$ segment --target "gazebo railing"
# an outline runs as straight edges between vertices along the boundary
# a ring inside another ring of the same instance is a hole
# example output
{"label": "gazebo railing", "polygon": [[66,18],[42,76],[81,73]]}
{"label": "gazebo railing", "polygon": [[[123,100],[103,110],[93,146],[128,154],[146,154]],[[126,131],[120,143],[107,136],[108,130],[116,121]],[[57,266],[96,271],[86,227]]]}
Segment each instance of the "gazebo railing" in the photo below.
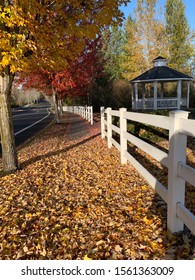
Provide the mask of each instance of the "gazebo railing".
{"label": "gazebo railing", "polygon": [[176,98],[164,99],[160,98],[162,99],[157,99],[157,108],[177,108],[177,107],[178,103],[177,105],[178,99]]}
{"label": "gazebo railing", "polygon": [[[177,109],[178,107],[178,102],[179,102],[177,98],[176,97],[174,98],[158,98],[157,101],[157,109]],[[136,105],[136,108],[133,109],[154,109],[154,99],[152,98],[146,98],[144,99],[138,99],[135,105]],[[180,106],[186,106],[187,104],[187,99],[185,98],[181,98],[180,101]]]}

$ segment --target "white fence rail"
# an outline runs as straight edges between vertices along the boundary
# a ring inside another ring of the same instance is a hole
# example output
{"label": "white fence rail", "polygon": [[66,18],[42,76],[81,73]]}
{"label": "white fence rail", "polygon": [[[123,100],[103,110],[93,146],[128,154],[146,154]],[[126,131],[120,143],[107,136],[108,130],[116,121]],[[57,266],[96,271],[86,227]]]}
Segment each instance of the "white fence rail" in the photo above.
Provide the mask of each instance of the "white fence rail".
{"label": "white fence rail", "polygon": [[[186,155],[187,135],[195,137],[195,120],[188,120],[188,112],[178,110],[170,112],[169,117],[163,116],[138,113],[127,112],[125,108],[121,108],[118,112],[109,108],[105,109],[101,106],[101,132],[102,138],[108,137],[107,138],[108,147],[111,148],[113,144],[120,152],[121,162],[123,164],[129,161],[141,174],[162,198],[167,204],[167,227],[172,233],[182,231],[184,227],[184,223],[195,235],[195,217],[185,206],[185,182],[189,183],[193,186],[195,186],[195,169],[186,164]],[[168,154],[153,146],[147,143],[135,136],[127,132],[127,120],[130,120],[162,128],[169,130],[169,150]],[[128,141],[132,143],[168,168],[168,186],[166,187],[162,184],[143,166],[127,151]],[[120,128],[112,124],[112,116],[118,116],[120,120]],[[120,138],[120,144],[112,138],[112,130],[119,134]]]}
{"label": "white fence rail", "polygon": [[91,106],[63,106],[63,111],[65,111],[80,115],[81,116],[92,124],[90,125],[93,125],[93,107]]}

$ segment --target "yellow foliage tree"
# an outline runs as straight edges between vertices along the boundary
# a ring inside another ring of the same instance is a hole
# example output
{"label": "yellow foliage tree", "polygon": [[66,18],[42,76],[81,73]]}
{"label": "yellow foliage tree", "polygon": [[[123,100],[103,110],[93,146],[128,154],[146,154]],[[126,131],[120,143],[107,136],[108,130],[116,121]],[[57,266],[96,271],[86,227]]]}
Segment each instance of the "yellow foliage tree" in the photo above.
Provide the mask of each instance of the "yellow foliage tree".
{"label": "yellow foliage tree", "polygon": [[159,0],[137,0],[137,6],[135,10],[137,29],[137,33],[140,39],[140,43],[142,47],[142,51],[145,61],[145,69],[147,70],[153,66],[153,59],[160,55],[167,57],[166,56],[167,51],[166,46],[166,40],[164,23],[162,19],[162,11],[159,5]]}
{"label": "yellow foliage tree", "polygon": [[122,71],[123,69],[122,74],[125,79],[130,80],[141,74],[142,72],[146,70],[145,67],[145,60],[143,54],[143,48],[140,42],[141,39],[137,31],[137,26],[135,20],[133,20],[130,15],[126,21],[125,28],[125,33],[126,41],[123,48],[123,57],[121,65]]}
{"label": "yellow foliage tree", "polygon": [[58,70],[64,68],[69,59],[73,59],[82,51],[85,38],[94,38],[107,25],[119,23],[122,19],[123,15],[119,8],[120,5],[128,3],[128,0],[102,0],[98,1],[94,0],[74,0],[70,1],[56,0],[52,1],[26,0],[0,0],[0,7],[0,128],[3,163],[3,169],[7,171],[18,169],[18,163],[14,139],[11,109],[10,102],[10,93],[15,73],[19,71],[28,71],[33,68],[53,70]]}

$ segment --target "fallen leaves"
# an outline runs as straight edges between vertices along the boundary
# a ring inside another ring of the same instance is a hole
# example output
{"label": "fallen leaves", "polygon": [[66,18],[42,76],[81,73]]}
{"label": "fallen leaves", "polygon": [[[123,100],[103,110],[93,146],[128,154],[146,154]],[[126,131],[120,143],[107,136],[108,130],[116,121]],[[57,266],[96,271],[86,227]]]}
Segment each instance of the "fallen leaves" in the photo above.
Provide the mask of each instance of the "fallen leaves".
{"label": "fallen leaves", "polygon": [[52,126],[27,146],[22,148],[19,153],[23,168],[15,173],[0,178],[0,259],[79,259],[83,260],[110,259],[194,259],[194,241],[190,235],[170,235],[166,230],[166,205],[135,170],[130,164],[121,165],[118,151],[114,148],[108,149],[106,143],[98,136],[94,136],[100,131],[98,126],[91,127],[85,122],[87,133],[80,133],[73,133],[75,123],[70,123],[66,129],[66,124]]}
{"label": "fallen leaves", "polygon": [[92,258],[90,258],[86,255],[88,254],[86,254],[83,259],[84,260],[92,260]]}

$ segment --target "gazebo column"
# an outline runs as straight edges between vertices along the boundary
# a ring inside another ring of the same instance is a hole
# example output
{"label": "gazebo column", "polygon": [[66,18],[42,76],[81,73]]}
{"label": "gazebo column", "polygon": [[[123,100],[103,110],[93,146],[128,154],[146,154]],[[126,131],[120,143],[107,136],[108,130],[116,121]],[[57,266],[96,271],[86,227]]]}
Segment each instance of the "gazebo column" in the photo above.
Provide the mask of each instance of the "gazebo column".
{"label": "gazebo column", "polygon": [[142,86],[142,95],[143,105],[143,109],[145,109],[145,83],[143,83]]}
{"label": "gazebo column", "polygon": [[187,84],[187,108],[189,108],[189,104],[190,90],[190,81],[188,81]]}
{"label": "gazebo column", "polygon": [[134,84],[132,87],[132,109],[135,109],[135,97]]}
{"label": "gazebo column", "polygon": [[137,111],[138,107],[138,85],[136,82],[134,85],[135,99],[135,108]]}
{"label": "gazebo column", "polygon": [[157,107],[157,93],[158,89],[157,88],[158,82],[154,82],[154,108],[156,111]]}
{"label": "gazebo column", "polygon": [[181,98],[182,84],[181,80],[179,80],[177,84],[177,109],[180,109]]}

